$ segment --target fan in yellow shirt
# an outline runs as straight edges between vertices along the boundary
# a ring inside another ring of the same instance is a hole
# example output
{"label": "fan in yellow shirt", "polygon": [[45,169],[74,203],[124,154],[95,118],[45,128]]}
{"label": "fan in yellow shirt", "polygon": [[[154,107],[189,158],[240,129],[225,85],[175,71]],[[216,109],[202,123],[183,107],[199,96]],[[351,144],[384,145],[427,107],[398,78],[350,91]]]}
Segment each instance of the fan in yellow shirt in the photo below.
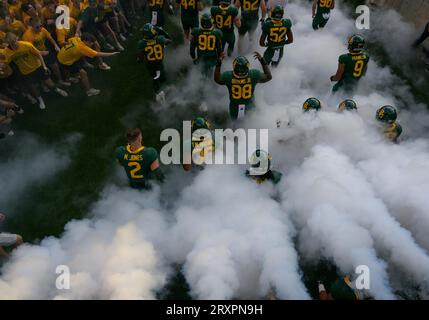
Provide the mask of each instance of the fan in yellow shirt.
{"label": "fan in yellow shirt", "polygon": [[68,73],[74,75],[79,74],[83,86],[88,96],[98,95],[101,91],[91,87],[87,73],[82,66],[82,58],[85,57],[93,58],[98,57],[109,57],[118,54],[118,52],[111,52],[109,53],[96,51],[91,48],[96,41],[95,37],[87,33],[83,33],[82,38],[76,37],[69,38],[66,44],[62,47],[57,56],[60,63]]}
{"label": "fan in yellow shirt", "polygon": [[56,56],[46,45],[46,40],[48,40],[57,53],[60,49],[48,30],[43,27],[41,22],[39,18],[32,17],[30,20],[30,26],[24,34],[21,40],[27,41],[33,44],[41,53],[44,57],[45,62],[49,66],[53,73],[58,83],[64,86],[68,86],[72,85],[69,82],[63,81],[60,70],[57,60]]}
{"label": "fan in yellow shirt", "polygon": [[81,7],[80,9],[81,1],[77,0],[60,0],[59,3],[61,5],[66,5],[69,9],[69,13],[71,18],[76,19],[74,20],[78,19],[81,12]]}
{"label": "fan in yellow shirt", "polygon": [[29,87],[33,96],[36,97],[39,102],[39,107],[44,110],[46,107],[43,99],[38,88],[38,84],[42,81],[51,89],[52,89],[57,93],[63,96],[68,96],[67,92],[57,87],[49,76],[49,71],[42,56],[40,51],[29,42],[23,41],[18,41],[17,36],[12,33],[7,33],[5,40],[8,46],[3,52],[7,63],[14,62],[18,68],[22,77],[22,82]]}
{"label": "fan in yellow shirt", "polygon": [[74,37],[77,25],[77,21],[74,18],[70,17],[69,20],[69,27],[68,29],[61,26],[60,29],[57,25],[56,30],[56,36],[57,42],[60,47],[62,47],[65,45],[69,38]]}
{"label": "fan in yellow shirt", "polygon": [[25,30],[25,25],[20,21],[12,17],[13,16],[6,15],[6,13],[0,11],[0,28],[5,32],[11,32],[15,34],[19,37],[21,37]]}

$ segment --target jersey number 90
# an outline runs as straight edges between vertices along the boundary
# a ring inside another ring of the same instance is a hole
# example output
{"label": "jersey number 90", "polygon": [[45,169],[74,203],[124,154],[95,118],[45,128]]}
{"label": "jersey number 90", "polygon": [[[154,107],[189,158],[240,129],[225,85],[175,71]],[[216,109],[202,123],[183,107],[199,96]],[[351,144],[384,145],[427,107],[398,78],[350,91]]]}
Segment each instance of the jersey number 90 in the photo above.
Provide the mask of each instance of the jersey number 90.
{"label": "jersey number 90", "polygon": [[204,51],[213,51],[215,48],[216,43],[216,39],[215,35],[211,35],[201,34],[198,38],[198,46],[199,50]]}
{"label": "jersey number 90", "polygon": [[332,0],[320,0],[319,4],[321,8],[331,8],[332,4]]}
{"label": "jersey number 90", "polygon": [[231,90],[232,94],[232,98],[237,100],[242,99],[251,99],[252,95],[252,85],[250,84],[246,84],[242,86],[240,85],[232,85]]}

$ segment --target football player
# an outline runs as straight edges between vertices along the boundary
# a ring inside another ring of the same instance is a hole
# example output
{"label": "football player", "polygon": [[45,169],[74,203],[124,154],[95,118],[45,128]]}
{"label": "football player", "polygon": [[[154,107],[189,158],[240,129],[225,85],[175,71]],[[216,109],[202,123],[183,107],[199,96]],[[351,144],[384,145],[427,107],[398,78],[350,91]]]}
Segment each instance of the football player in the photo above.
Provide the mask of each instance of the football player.
{"label": "football player", "polygon": [[198,28],[199,26],[198,12],[202,10],[203,6],[202,5],[201,0],[177,0],[177,8],[181,7],[180,8],[181,12],[181,21],[186,43],[188,42],[190,37],[190,33],[194,28]]}
{"label": "football player", "polygon": [[335,0],[315,0],[313,1],[312,10],[312,15],[313,19],[312,26],[314,30],[318,30],[320,28],[324,28],[328,21],[330,17],[330,13],[333,8],[334,10],[335,4]]}
{"label": "football player", "polygon": [[165,73],[163,65],[165,46],[172,41],[162,35],[158,35],[157,31],[153,25],[149,23],[146,23],[143,28],[143,39],[138,42],[138,50],[140,51],[139,58],[140,61],[144,61],[147,69],[152,79],[157,102],[161,103],[165,103],[165,93],[161,90],[161,86],[165,81]]}
{"label": "football player", "polygon": [[352,91],[360,79],[365,76],[370,58],[369,54],[365,50],[365,40],[363,36],[359,35],[352,35],[348,41],[348,47],[349,53],[341,55],[339,58],[339,65],[336,74],[330,77],[332,82],[337,82],[333,88],[333,92],[337,92],[341,87],[347,92]]}
{"label": "football player", "polygon": [[346,99],[348,100],[345,100],[339,104],[338,109],[339,112],[342,112],[346,110],[349,111],[355,111],[357,110],[357,106],[356,102],[350,99]]}
{"label": "football player", "polygon": [[303,105],[303,111],[306,112],[310,111],[311,110],[319,111],[322,107],[321,103],[318,99],[313,97],[306,100]]}
{"label": "football player", "polygon": [[146,189],[150,188],[149,180],[153,178],[159,181],[163,181],[163,175],[161,171],[158,157],[158,153],[153,147],[146,147],[142,145],[142,134],[139,128],[128,129],[126,137],[128,142],[127,146],[119,146],[115,151],[115,156],[119,163],[124,169],[127,175],[131,187],[137,189]]}
{"label": "football player", "polygon": [[241,28],[241,21],[238,15],[238,9],[234,6],[231,5],[231,0],[220,0],[219,6],[213,6],[211,9],[211,15],[218,29],[222,30],[222,52],[225,48],[226,44],[228,44],[227,55],[231,56],[235,45],[235,41],[234,24],[237,28]]}
{"label": "football player", "polygon": [[193,28],[190,44],[190,54],[195,64],[200,65],[204,75],[209,76],[219,57],[222,51],[222,32],[214,27],[212,19],[209,14],[203,14],[200,19],[201,28]]}
{"label": "football player", "polygon": [[270,154],[263,150],[257,149],[252,155],[249,160],[251,165],[249,169],[246,171],[246,175],[254,180],[257,184],[261,184],[267,181],[271,181],[275,184],[279,183],[282,177],[282,173],[271,169],[271,164],[272,158]]}
{"label": "football player", "polygon": [[402,133],[402,126],[396,122],[397,118],[397,112],[395,108],[389,105],[387,105],[378,109],[376,113],[376,118],[382,125],[382,129],[384,134],[387,139],[395,143],[399,143],[399,138]]}
{"label": "football player", "polygon": [[147,0],[148,3],[151,16],[151,24],[155,26],[164,27],[165,24],[164,9],[167,8],[171,15],[173,12],[171,4],[169,4],[168,0]]}
{"label": "football player", "polygon": [[[235,4],[237,8],[241,8],[241,26],[238,30],[239,36],[239,49],[241,48],[244,36],[248,32],[250,42],[252,42],[254,33],[258,25],[258,21],[264,22],[267,12],[266,4],[264,0],[237,0]],[[260,20],[259,19],[259,7],[261,10],[262,16]]]}
{"label": "football player", "polygon": [[254,107],[254,92],[255,88],[258,83],[264,83],[270,81],[272,78],[271,72],[268,65],[262,56],[256,51],[253,56],[260,62],[264,72],[263,73],[255,69],[250,69],[250,64],[246,57],[242,56],[237,57],[233,62],[233,70],[224,72],[221,75],[221,69],[223,54],[218,60],[214,74],[214,79],[216,83],[227,86],[229,93],[230,100],[229,109],[230,115],[232,120],[244,117],[245,113]]}
{"label": "football player", "polygon": [[209,130],[211,129],[211,125],[209,121],[202,117],[196,117],[192,122],[191,127],[192,137],[191,141],[184,141],[184,150],[185,154],[183,167],[185,171],[190,171],[192,168],[192,164],[195,164],[202,168],[202,165],[209,162],[208,158],[213,156],[213,153],[215,145],[213,138],[213,133]]}
{"label": "football player", "polygon": [[359,290],[358,292],[351,281],[349,276],[345,276],[337,279],[330,287],[330,293],[327,292],[324,285],[319,281],[318,287],[319,291],[319,299],[322,300],[362,300]]}
{"label": "football player", "polygon": [[282,58],[283,54],[284,46],[293,43],[293,34],[291,28],[292,24],[290,19],[283,19],[284,11],[283,7],[279,6],[275,6],[271,12],[270,17],[263,23],[262,28],[262,34],[260,40],[260,45],[267,48],[264,53],[264,59],[268,64],[272,63],[273,66],[277,66]]}

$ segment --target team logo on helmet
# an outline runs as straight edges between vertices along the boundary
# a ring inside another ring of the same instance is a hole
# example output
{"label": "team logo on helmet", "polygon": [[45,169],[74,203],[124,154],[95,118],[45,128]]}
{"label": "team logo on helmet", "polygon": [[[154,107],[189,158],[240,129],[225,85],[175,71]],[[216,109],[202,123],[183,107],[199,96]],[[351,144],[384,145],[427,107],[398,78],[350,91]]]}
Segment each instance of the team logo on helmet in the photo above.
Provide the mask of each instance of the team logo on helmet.
{"label": "team logo on helmet", "polygon": [[303,105],[303,110],[306,112],[310,110],[314,110],[319,111],[317,110],[321,109],[321,102],[316,98],[310,98],[306,100]]}
{"label": "team logo on helmet", "polygon": [[379,121],[383,122],[392,123],[396,121],[397,117],[397,112],[395,108],[389,105],[385,106],[384,106],[378,109],[376,113],[376,119]]}

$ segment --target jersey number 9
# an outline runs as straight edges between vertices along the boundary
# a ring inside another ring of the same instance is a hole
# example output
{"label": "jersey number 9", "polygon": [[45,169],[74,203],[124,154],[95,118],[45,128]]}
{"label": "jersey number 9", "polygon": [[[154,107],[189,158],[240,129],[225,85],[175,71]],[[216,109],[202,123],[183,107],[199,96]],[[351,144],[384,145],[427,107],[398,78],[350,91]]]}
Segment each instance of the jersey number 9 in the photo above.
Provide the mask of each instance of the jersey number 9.
{"label": "jersey number 9", "polygon": [[215,48],[216,42],[216,38],[214,35],[210,35],[202,34],[198,37],[198,46],[199,50],[204,51],[213,51]]}
{"label": "jersey number 9", "polygon": [[152,61],[161,60],[163,59],[163,49],[161,45],[160,44],[156,44],[152,46],[147,46],[145,50],[146,52],[146,56],[148,61]]}
{"label": "jersey number 9", "polygon": [[231,89],[232,93],[232,98],[237,100],[242,99],[251,99],[252,95],[252,85],[250,84],[246,84],[242,86],[240,85],[232,85]]}
{"label": "jersey number 9", "polygon": [[364,67],[364,61],[360,60],[358,60],[355,64],[353,76],[358,78],[362,76]]}
{"label": "jersey number 9", "polygon": [[281,42],[285,39],[286,31],[287,33],[287,28],[285,27],[274,27],[270,29],[270,40],[273,42],[277,42],[275,43]]}

